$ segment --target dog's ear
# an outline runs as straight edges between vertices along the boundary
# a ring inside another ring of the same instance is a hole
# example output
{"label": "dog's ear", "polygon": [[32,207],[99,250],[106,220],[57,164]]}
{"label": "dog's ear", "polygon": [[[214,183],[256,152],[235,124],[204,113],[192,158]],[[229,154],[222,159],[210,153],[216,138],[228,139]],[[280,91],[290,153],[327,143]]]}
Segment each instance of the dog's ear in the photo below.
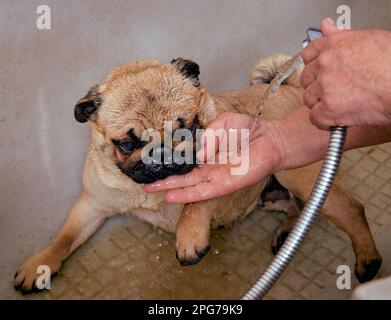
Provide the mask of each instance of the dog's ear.
{"label": "dog's ear", "polygon": [[183,76],[191,80],[195,86],[199,86],[200,84],[199,77],[200,73],[199,66],[198,64],[190,60],[188,60],[181,58],[176,58],[178,59],[173,59],[171,62]]}
{"label": "dog's ear", "polygon": [[75,106],[74,113],[75,119],[79,122],[83,123],[86,122],[91,119],[94,114],[99,107],[100,105],[101,100],[99,94],[99,85],[96,85],[90,89],[86,96],[81,99],[77,102]]}

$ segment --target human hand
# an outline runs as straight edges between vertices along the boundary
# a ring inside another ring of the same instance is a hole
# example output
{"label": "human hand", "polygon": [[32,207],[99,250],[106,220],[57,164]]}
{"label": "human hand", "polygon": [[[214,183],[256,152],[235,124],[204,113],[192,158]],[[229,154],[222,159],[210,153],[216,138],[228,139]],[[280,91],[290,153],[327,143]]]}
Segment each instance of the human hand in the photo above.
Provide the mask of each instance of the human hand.
{"label": "human hand", "polygon": [[[254,184],[277,170],[279,166],[281,158],[281,152],[277,137],[278,133],[274,122],[259,122],[246,115],[233,113],[222,113],[214,122],[208,126],[208,129],[215,130],[223,129],[227,132],[232,129],[236,129],[240,132],[241,129],[248,129],[250,133],[248,143],[239,147],[244,148],[248,148],[249,162],[248,171],[238,175],[233,175],[231,170],[237,166],[231,163],[223,164],[219,163],[213,164],[206,163],[194,169],[189,174],[178,176],[172,176],[160,181],[145,185],[144,187],[147,192],[168,191],[165,197],[168,202],[185,203],[190,203],[213,198],[228,194],[247,186]],[[201,160],[205,160],[218,153],[219,154],[226,152],[226,150],[220,150],[209,145],[204,145],[205,150],[204,155]],[[197,154],[199,158],[203,155]],[[238,142],[242,140],[239,137]]]}
{"label": "human hand", "polygon": [[391,123],[391,32],[382,30],[339,30],[330,18],[325,18],[320,25],[324,37],[314,41],[302,51],[302,55],[305,65],[300,81],[302,86],[305,90],[304,99],[305,104],[311,109],[310,119],[313,124],[322,129],[327,129],[331,126],[338,125],[348,126],[365,125],[383,125]]}

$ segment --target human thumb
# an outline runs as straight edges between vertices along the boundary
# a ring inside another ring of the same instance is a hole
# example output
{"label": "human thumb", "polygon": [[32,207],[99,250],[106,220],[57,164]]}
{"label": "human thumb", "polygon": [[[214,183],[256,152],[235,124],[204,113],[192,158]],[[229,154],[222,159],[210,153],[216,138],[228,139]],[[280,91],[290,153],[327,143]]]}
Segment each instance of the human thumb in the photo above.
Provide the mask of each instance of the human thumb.
{"label": "human thumb", "polygon": [[323,35],[326,36],[334,34],[342,30],[336,26],[336,25],[333,19],[329,17],[327,17],[323,19],[320,26]]}

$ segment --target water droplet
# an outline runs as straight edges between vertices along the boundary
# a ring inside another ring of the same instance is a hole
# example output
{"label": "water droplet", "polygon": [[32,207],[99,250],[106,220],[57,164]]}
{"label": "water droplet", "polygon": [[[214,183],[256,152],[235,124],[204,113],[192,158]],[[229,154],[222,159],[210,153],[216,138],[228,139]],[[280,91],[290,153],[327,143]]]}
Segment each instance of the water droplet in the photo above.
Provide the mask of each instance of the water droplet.
{"label": "water droplet", "polygon": [[220,253],[219,249],[215,249],[213,252],[213,254],[218,255]]}
{"label": "water droplet", "polygon": [[160,228],[158,231],[159,236],[160,235],[164,234],[163,233],[163,232]]}
{"label": "water droplet", "polygon": [[166,240],[162,243],[166,246],[168,246],[168,241]]}
{"label": "water droplet", "polygon": [[159,261],[160,260],[160,256],[158,255],[154,258]]}
{"label": "water droplet", "polygon": [[162,247],[162,243],[160,241],[157,245],[158,248],[161,248]]}

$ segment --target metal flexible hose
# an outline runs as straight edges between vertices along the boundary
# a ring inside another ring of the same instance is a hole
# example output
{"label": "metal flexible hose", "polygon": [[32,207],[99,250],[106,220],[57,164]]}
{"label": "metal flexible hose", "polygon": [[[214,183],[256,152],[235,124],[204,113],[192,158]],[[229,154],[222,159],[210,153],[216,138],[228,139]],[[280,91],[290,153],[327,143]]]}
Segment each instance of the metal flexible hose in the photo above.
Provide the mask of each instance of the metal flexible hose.
{"label": "metal flexible hose", "polygon": [[346,134],[346,127],[332,127],[330,135],[329,143],[326,155],[323,161],[320,173],[317,179],[310,196],[295,226],[289,234],[284,243],[271,263],[258,281],[253,286],[242,298],[242,300],[251,300],[262,299],[275,283],[293,258],[309,231],[314,221],[326,199],[335,176],[342,156]]}

